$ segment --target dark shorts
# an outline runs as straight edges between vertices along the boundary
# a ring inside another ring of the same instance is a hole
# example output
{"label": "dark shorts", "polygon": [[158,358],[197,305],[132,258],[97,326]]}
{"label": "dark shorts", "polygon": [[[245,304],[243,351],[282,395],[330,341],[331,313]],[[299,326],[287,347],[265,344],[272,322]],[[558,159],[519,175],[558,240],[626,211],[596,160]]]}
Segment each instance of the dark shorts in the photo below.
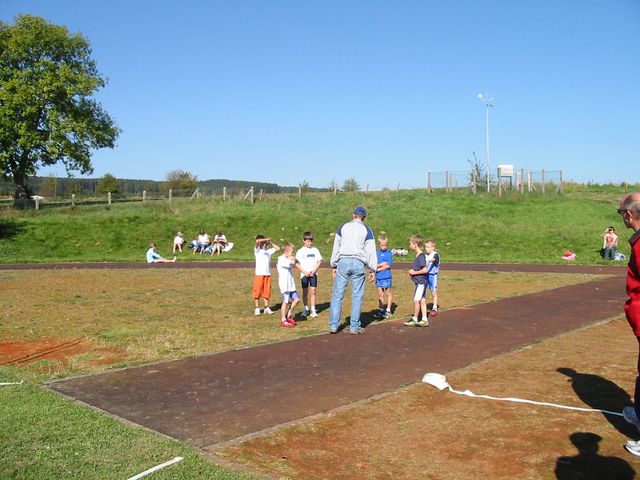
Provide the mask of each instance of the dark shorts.
{"label": "dark shorts", "polygon": [[301,284],[303,289],[309,288],[307,287],[317,288],[317,274],[315,274],[311,277],[307,277],[307,276],[301,278]]}

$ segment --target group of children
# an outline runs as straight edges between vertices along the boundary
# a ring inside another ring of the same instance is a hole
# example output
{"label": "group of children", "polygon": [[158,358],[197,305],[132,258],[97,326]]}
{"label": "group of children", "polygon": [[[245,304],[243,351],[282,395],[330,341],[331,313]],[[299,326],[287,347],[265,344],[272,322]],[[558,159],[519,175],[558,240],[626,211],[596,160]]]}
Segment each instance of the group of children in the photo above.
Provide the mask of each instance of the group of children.
{"label": "group of children", "polygon": [[[282,298],[281,319],[281,327],[294,327],[296,323],[293,312],[300,299],[296,290],[295,271],[299,270],[302,289],[303,317],[318,317],[316,309],[317,273],[322,261],[322,257],[318,249],[313,246],[313,234],[306,231],[303,235],[304,246],[294,254],[294,245],[288,241],[282,245],[282,252],[277,261],[278,280]],[[432,295],[432,307],[431,316],[438,316],[438,297],[437,288],[440,260],[435,241],[431,240],[424,241],[418,234],[410,236],[409,245],[416,256],[412,268],[407,272],[415,285],[413,317],[403,324],[407,326],[428,326],[427,295],[428,290]],[[255,239],[255,275],[252,293],[255,304],[255,315],[275,313],[270,309],[271,283],[270,258],[280,247],[263,235],[258,235]],[[377,318],[388,318],[392,316],[393,297],[392,288],[392,274],[393,254],[388,248],[388,238],[382,234],[378,239],[376,282],[379,308],[373,315]],[[260,310],[260,299],[263,300],[264,309]]]}
{"label": "group of children", "polygon": [[[277,265],[280,291],[282,296],[281,325],[285,327],[292,327],[297,325],[292,312],[299,302],[294,273],[297,269],[300,273],[304,307],[302,317],[317,317],[316,305],[317,273],[322,261],[322,257],[318,249],[313,246],[313,234],[306,231],[303,235],[304,246],[298,250],[294,257],[294,245],[289,242],[283,244],[282,248],[283,254],[278,258]],[[255,241],[254,253],[256,262],[254,283],[252,293],[255,303],[255,315],[261,315],[260,298],[264,303],[264,314],[273,314],[269,306],[269,299],[271,295],[270,257],[281,248],[263,235],[257,235]]]}

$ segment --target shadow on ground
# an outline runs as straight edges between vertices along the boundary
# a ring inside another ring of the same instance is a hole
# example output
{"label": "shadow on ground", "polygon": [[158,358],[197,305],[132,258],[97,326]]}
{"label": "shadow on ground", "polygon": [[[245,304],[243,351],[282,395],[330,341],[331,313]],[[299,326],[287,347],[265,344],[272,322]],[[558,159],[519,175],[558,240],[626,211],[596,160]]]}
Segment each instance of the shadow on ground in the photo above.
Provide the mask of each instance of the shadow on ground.
{"label": "shadow on ground", "polygon": [[570,435],[570,440],[578,450],[578,454],[574,456],[567,456],[559,457],[556,462],[555,472],[557,480],[630,480],[635,478],[635,472],[628,462],[619,457],[611,456],[602,456],[598,454],[599,443],[602,439],[599,435],[589,432],[576,432]]}
{"label": "shadow on ground", "polygon": [[[567,377],[578,397],[586,404],[593,408],[615,412],[621,412],[624,407],[633,404],[632,400],[628,393],[613,382],[597,375],[577,372],[572,368],[561,367],[556,370]],[[621,416],[603,414],[612,426],[622,434],[634,440],[638,439],[639,435],[638,429],[624,420]]]}

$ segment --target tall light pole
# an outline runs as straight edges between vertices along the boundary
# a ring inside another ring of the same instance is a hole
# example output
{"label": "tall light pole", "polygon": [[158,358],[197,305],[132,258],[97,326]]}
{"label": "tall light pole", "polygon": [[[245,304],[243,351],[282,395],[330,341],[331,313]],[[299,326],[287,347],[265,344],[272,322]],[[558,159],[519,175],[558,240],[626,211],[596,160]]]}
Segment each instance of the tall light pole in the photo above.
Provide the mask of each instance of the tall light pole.
{"label": "tall light pole", "polygon": [[478,98],[485,103],[486,117],[486,151],[487,173],[487,192],[490,192],[490,140],[489,117],[489,108],[494,106],[491,103],[493,97],[487,93],[478,94]]}

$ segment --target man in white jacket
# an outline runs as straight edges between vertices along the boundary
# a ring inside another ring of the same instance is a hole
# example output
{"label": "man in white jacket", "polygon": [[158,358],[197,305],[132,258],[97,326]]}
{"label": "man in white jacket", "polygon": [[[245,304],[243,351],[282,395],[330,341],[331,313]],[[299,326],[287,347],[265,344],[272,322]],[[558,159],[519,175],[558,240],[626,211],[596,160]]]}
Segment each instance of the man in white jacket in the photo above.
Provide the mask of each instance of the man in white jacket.
{"label": "man in white jacket", "polygon": [[334,282],[330,308],[329,329],[330,333],[337,333],[340,326],[340,321],[343,299],[349,280],[352,284],[352,303],[349,334],[358,334],[364,332],[360,320],[361,308],[364,295],[364,289],[367,266],[373,279],[377,266],[375,238],[372,229],[364,223],[367,213],[365,207],[359,206],[353,211],[353,220],[342,225],[336,232],[330,263],[333,270]]}

